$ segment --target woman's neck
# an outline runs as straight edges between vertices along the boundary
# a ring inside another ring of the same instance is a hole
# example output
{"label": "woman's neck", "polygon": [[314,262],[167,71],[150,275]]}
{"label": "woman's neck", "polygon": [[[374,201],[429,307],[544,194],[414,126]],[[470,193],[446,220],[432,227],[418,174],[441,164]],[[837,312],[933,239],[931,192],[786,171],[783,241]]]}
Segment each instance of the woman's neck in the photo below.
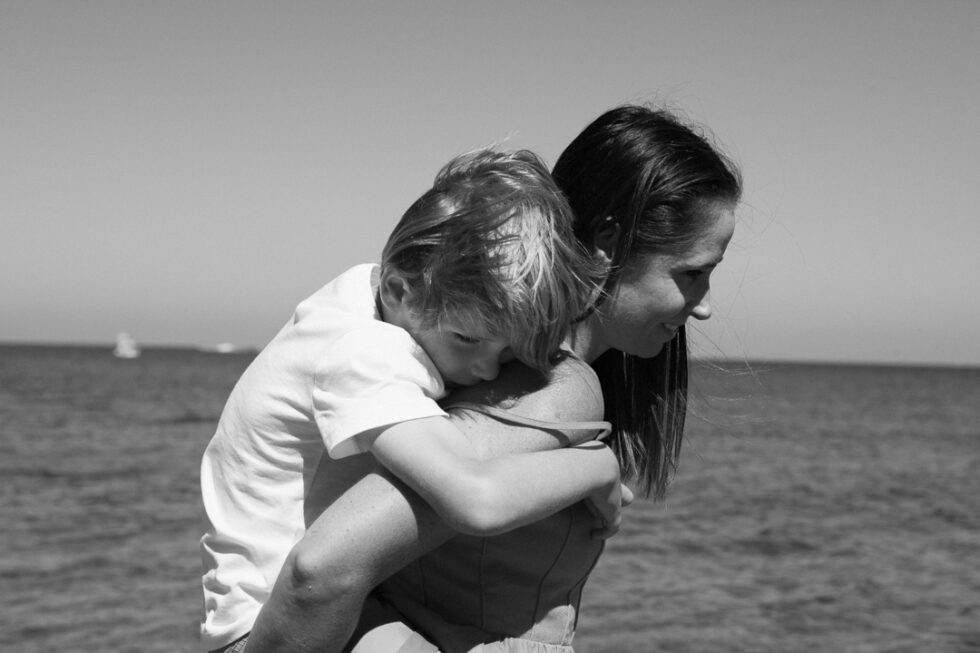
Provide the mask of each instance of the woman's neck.
{"label": "woman's neck", "polygon": [[565,342],[567,347],[580,359],[590,364],[610,347],[604,344],[599,336],[599,317],[597,313],[593,313],[586,318],[573,326],[570,333]]}

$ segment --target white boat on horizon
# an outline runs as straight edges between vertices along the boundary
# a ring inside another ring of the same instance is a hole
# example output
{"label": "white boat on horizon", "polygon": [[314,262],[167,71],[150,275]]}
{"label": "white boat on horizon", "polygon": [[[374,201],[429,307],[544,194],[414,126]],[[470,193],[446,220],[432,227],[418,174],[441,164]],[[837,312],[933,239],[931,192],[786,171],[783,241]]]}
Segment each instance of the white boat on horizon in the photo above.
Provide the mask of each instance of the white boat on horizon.
{"label": "white boat on horizon", "polygon": [[222,342],[215,344],[203,344],[198,346],[198,350],[204,352],[227,354],[236,353],[242,350],[235,344],[227,342]]}
{"label": "white boat on horizon", "polygon": [[133,338],[128,334],[124,332],[117,333],[116,344],[112,354],[116,357],[123,359],[134,359],[139,357],[141,353],[140,349]]}

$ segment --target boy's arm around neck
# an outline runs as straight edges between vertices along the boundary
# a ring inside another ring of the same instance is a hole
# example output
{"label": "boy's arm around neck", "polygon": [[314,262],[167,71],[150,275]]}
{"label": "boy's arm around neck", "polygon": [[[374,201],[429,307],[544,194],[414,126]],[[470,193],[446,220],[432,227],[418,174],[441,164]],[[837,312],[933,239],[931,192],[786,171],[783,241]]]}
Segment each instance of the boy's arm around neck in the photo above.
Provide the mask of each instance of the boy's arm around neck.
{"label": "boy's arm around neck", "polygon": [[[561,449],[568,441],[592,438],[595,432],[545,431],[494,419],[484,419],[482,413],[467,410],[454,419],[428,418],[409,421],[387,428],[373,439],[372,452],[384,466],[425,499],[453,529],[467,534],[494,535],[536,521],[613,485],[618,490],[619,469],[611,450],[597,442]],[[460,391],[448,404],[461,400],[494,405],[520,415],[537,419],[571,421],[595,420],[601,407],[601,393],[590,369],[578,360],[568,359],[555,368],[547,384],[526,368],[510,365],[494,383]]]}

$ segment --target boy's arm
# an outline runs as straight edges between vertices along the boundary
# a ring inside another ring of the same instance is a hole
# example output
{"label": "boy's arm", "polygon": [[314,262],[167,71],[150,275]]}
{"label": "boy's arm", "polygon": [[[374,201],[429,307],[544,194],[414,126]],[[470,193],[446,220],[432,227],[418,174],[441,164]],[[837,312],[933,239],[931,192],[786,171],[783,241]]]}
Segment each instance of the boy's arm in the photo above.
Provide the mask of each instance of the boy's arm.
{"label": "boy's arm", "polygon": [[[479,454],[473,448],[480,438],[464,437],[456,423],[441,417],[415,419],[394,425],[373,436],[371,450],[380,463],[425,499],[450,526],[461,533],[484,536],[498,534],[546,517],[569,505],[590,497],[607,522],[619,522],[619,467],[614,455],[603,443],[589,442],[563,449],[491,456],[492,447],[484,447]],[[561,406],[564,399],[553,395],[572,391],[555,378],[550,384],[551,396],[539,399],[554,407]],[[496,402],[509,404],[510,412],[533,409],[533,396],[525,401]],[[586,376],[579,371],[565,380],[569,385]],[[568,368],[560,368],[556,374],[565,374]]]}
{"label": "boy's arm", "polygon": [[[385,470],[361,471],[361,480],[348,487],[352,477],[343,478],[340,469],[355,463],[352,459],[333,460],[325,455],[308,499],[309,530],[290,554],[271,594],[254,625],[248,644],[250,653],[270,651],[340,651],[355,626],[365,596],[377,584],[414,559],[435,548],[456,534],[425,501]],[[518,364],[507,365],[495,381],[460,392],[463,399],[480,403],[500,403],[500,397],[508,398],[504,404],[519,414],[543,420],[593,421],[602,417],[601,395],[592,374],[576,368],[584,364],[570,359],[557,367],[547,385],[532,371]],[[503,422],[475,412],[464,418],[452,417],[464,437],[473,444],[475,455],[490,457],[506,452],[562,447],[572,438],[587,439],[593,434],[575,431],[566,433],[547,432]]]}
{"label": "boy's arm", "polygon": [[375,437],[371,449],[378,461],[425,499],[450,527],[462,533],[482,536],[498,534],[537,521],[581,500],[591,498],[610,523],[619,518],[619,468],[614,453],[602,443],[594,442],[551,451],[514,454],[488,459],[478,458],[454,424],[446,418],[435,417],[414,420],[394,425]]}

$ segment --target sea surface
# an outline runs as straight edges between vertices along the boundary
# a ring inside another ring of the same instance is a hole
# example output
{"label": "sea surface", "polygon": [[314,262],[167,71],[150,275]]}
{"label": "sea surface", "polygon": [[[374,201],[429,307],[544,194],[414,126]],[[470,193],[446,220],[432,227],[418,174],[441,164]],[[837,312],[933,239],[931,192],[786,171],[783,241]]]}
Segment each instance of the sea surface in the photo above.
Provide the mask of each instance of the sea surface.
{"label": "sea surface", "polygon": [[[681,464],[665,503],[639,500],[627,511],[624,529],[609,545],[587,588],[575,644],[579,653],[652,652],[963,653],[980,650],[980,369],[755,363],[723,366],[700,363],[693,372],[691,413]],[[135,360],[115,359],[108,348],[0,346],[0,651],[139,651],[164,653],[197,651],[201,516],[197,465],[229,391],[253,355],[150,348]]]}

